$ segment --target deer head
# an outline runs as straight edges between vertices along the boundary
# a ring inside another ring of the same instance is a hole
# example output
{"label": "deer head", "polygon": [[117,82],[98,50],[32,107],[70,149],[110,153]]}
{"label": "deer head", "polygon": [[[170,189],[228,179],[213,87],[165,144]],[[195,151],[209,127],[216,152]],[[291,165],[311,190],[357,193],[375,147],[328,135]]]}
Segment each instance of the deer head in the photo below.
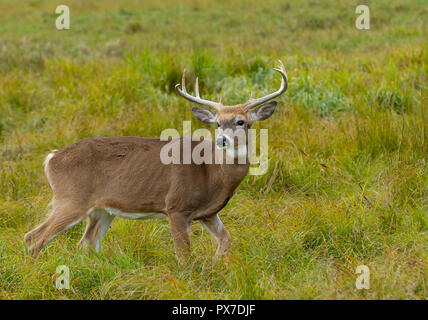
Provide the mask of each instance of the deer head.
{"label": "deer head", "polygon": [[279,61],[281,67],[273,69],[282,76],[281,84],[279,90],[263,97],[255,99],[251,97],[246,103],[229,106],[225,105],[221,102],[215,102],[203,99],[199,96],[198,79],[196,77],[195,89],[196,97],[187,93],[185,83],[185,69],[183,73],[181,88],[179,83],[175,87],[177,92],[186,99],[192,102],[214,109],[215,111],[209,109],[197,107],[193,107],[192,111],[196,118],[201,121],[208,124],[216,124],[218,127],[218,134],[215,141],[217,147],[223,149],[227,149],[232,147],[239,148],[239,136],[248,135],[248,130],[255,121],[262,121],[270,117],[275,110],[277,103],[276,101],[267,102],[279,96],[287,90],[288,84],[288,78],[284,67],[281,61]]}

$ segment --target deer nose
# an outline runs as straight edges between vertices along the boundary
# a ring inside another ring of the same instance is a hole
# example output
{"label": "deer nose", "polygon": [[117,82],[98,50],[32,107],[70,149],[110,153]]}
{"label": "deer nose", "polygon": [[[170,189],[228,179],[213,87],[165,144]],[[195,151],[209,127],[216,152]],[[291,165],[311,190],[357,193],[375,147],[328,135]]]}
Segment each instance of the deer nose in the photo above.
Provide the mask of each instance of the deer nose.
{"label": "deer nose", "polygon": [[221,136],[216,139],[216,146],[219,148],[224,149],[228,148],[229,144],[228,140],[223,136]]}

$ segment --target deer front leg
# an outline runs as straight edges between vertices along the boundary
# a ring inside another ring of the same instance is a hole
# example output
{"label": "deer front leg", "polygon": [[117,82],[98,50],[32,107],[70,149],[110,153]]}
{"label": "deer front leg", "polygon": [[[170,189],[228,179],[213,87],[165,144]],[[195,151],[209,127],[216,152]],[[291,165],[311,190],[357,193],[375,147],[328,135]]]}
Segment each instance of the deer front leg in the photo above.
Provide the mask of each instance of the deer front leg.
{"label": "deer front leg", "polygon": [[190,254],[190,243],[189,232],[190,222],[188,217],[183,214],[176,213],[170,215],[170,219],[171,231],[174,244],[175,248],[175,252],[177,257],[182,265],[186,261],[186,257]]}
{"label": "deer front leg", "polygon": [[230,246],[230,236],[219,217],[216,213],[215,215],[200,220],[200,222],[205,229],[214,237],[215,237],[218,243],[218,247],[215,256],[216,261],[222,255],[226,253]]}

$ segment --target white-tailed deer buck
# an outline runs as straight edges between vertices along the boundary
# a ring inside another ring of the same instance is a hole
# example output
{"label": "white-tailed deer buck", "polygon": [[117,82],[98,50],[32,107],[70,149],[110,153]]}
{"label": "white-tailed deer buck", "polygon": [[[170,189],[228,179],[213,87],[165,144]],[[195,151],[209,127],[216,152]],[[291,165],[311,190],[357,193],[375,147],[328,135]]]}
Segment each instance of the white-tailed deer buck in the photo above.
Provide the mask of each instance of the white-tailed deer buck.
{"label": "white-tailed deer buck", "polygon": [[[189,232],[190,223],[197,219],[218,241],[217,257],[229,249],[230,237],[217,214],[227,203],[234,191],[247,174],[249,167],[249,160],[243,164],[215,163],[163,164],[160,158],[161,149],[168,143],[183,145],[183,138],[164,141],[158,139],[127,136],[125,137],[103,137],[85,138],[63,149],[53,151],[46,157],[45,172],[47,180],[53,192],[52,209],[50,214],[44,222],[25,235],[24,239],[31,257],[37,257],[41,249],[58,235],[87,218],[87,226],[79,245],[87,243],[98,252],[102,241],[115,216],[130,219],[144,219],[158,217],[169,217],[176,254],[181,262],[190,249]],[[286,72],[282,62],[277,70],[282,78],[279,90],[264,97],[256,99],[251,98],[245,103],[232,106],[227,106],[200,98],[197,78],[195,87],[196,97],[186,92],[184,72],[181,87],[178,83],[175,90],[187,100],[215,109],[215,111],[194,106],[192,110],[197,119],[205,123],[218,125],[219,133],[214,143],[207,140],[191,142],[192,151],[198,144],[204,144],[211,150],[226,149],[225,156],[237,157],[248,145],[246,140],[244,149],[242,145],[235,146],[235,138],[225,132],[247,132],[254,122],[264,120],[273,115],[277,102],[264,103],[279,96],[286,91],[288,84]]]}

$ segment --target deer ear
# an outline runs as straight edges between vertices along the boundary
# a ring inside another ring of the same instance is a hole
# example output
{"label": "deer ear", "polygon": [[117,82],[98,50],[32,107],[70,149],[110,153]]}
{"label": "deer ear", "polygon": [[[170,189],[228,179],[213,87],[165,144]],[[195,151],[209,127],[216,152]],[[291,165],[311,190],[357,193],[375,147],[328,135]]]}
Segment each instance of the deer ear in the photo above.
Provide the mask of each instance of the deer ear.
{"label": "deer ear", "polygon": [[265,104],[254,110],[250,111],[250,115],[254,122],[255,121],[261,121],[265,120],[271,116],[274,112],[277,105],[277,101],[273,101],[266,104]]}
{"label": "deer ear", "polygon": [[193,107],[192,110],[193,113],[196,118],[201,121],[208,124],[212,124],[216,122],[217,114],[211,110],[198,107]]}

